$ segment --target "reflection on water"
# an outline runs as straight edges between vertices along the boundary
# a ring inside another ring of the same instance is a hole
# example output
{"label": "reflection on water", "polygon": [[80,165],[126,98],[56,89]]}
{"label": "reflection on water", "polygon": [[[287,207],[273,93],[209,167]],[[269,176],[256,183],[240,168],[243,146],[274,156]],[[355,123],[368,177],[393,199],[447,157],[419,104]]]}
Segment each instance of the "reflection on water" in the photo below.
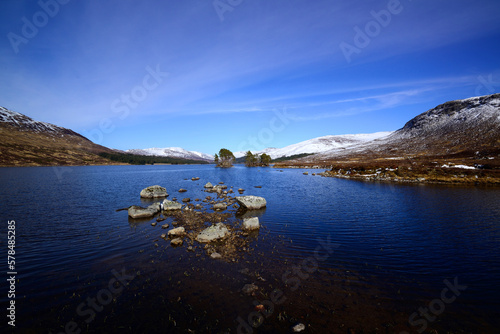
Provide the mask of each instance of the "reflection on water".
{"label": "reflection on water", "polygon": [[[310,333],[346,332],[417,332],[425,325],[421,315],[410,317],[422,307],[434,309],[438,315],[429,314],[425,330],[492,333],[499,327],[500,292],[496,285],[500,275],[500,189],[367,183],[329,178],[302,174],[303,170],[278,171],[270,168],[247,168],[217,169],[212,166],[107,166],[103,167],[69,167],[60,180],[51,168],[4,168],[0,170],[3,220],[15,219],[17,224],[17,328],[61,332],[72,321],[85,333],[115,332],[148,333],[228,332],[289,333],[295,324],[304,323]],[[166,187],[170,198],[206,198],[203,184],[223,182],[229,187],[246,189],[244,194],[263,196],[267,201],[267,209],[250,214],[259,217],[262,227],[259,233],[250,236],[248,249],[228,262],[210,259],[201,244],[193,243],[193,251],[186,250],[189,244],[174,249],[159,236],[166,231],[159,226],[173,221],[172,217],[153,227],[153,220],[129,220],[126,211],[115,210],[133,205],[149,205],[150,201],[140,200],[139,193],[144,187],[157,184]],[[446,283],[455,280],[468,287],[441,311],[436,309]],[[106,298],[110,280],[124,270],[134,276],[110,301]],[[100,297],[102,303],[93,307],[96,316],[89,320],[88,301]],[[260,288],[250,296],[241,292],[243,285],[252,283]],[[0,243],[7,244],[5,229]],[[181,188],[189,190],[182,194],[176,192]]]}

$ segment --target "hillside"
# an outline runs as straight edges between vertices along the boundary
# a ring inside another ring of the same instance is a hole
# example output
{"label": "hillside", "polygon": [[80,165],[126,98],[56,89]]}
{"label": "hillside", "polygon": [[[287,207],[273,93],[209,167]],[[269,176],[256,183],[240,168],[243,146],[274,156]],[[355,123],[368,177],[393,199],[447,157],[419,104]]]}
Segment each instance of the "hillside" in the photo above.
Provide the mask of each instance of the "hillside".
{"label": "hillside", "polygon": [[31,118],[20,113],[9,110],[0,106],[0,166],[31,166],[54,165],[75,165],[108,164],[112,162],[97,155],[104,152],[109,153],[115,152],[105,147],[95,144],[83,136],[71,130],[47,123],[36,121]]}
{"label": "hillside", "polygon": [[[439,181],[474,182],[484,181],[491,184],[493,178],[500,178],[500,106],[500,94],[489,95],[444,103],[413,118],[401,128],[388,136],[342,149],[335,149],[279,165],[280,167],[289,166],[319,166],[331,168],[331,173],[335,176],[385,179],[414,179]],[[478,178],[484,175],[484,180]]]}

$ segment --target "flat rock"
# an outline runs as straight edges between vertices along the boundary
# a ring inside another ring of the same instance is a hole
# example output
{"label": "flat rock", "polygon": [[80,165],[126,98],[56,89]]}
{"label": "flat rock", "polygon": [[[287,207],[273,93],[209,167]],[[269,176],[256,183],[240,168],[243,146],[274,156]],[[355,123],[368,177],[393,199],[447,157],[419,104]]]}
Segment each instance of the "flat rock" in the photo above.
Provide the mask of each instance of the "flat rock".
{"label": "flat rock", "polygon": [[259,209],[266,207],[267,203],[265,199],[263,197],[255,196],[237,196],[235,198],[240,207],[250,210],[254,210]]}
{"label": "flat rock", "polygon": [[222,223],[217,223],[217,224],[209,227],[199,233],[196,239],[197,241],[202,243],[206,243],[219,239],[224,238],[227,234],[228,236],[229,232],[226,226]]}
{"label": "flat rock", "polygon": [[244,218],[242,227],[243,227],[244,230],[258,230],[260,227],[260,225],[258,217],[253,217],[251,218]]}
{"label": "flat rock", "polygon": [[140,197],[145,198],[157,198],[166,197],[168,196],[167,192],[165,188],[158,185],[153,185],[155,186],[150,186],[144,189],[140,192]]}
{"label": "flat rock", "polygon": [[185,234],[185,228],[183,227],[177,227],[179,228],[175,228],[169,231],[168,232],[168,236],[171,237],[184,236]]}
{"label": "flat rock", "polygon": [[160,227],[163,229],[167,229],[169,226],[169,224],[167,223],[165,224],[164,224]]}
{"label": "flat rock", "polygon": [[190,198],[184,198],[183,197],[182,202],[190,202]]}
{"label": "flat rock", "polygon": [[182,204],[180,204],[180,203],[168,200],[165,199],[162,204],[162,207],[164,211],[179,210],[182,208]]}
{"label": "flat rock", "polygon": [[183,192],[187,192],[187,190],[182,188],[178,190],[178,192],[183,193]]}
{"label": "flat rock", "polygon": [[159,203],[155,203],[145,208],[138,206],[131,206],[128,210],[128,214],[131,218],[135,219],[142,218],[147,218],[152,217],[157,213],[160,211],[160,205]]}

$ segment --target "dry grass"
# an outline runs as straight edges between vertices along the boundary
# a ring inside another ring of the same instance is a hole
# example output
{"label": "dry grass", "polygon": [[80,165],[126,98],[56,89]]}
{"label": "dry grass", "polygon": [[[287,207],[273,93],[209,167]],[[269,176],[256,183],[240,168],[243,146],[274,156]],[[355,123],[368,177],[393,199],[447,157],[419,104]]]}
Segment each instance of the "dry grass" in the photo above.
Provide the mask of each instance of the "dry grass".
{"label": "dry grass", "polygon": [[[322,168],[328,170],[321,175],[328,176],[363,180],[380,181],[414,182],[427,183],[445,183],[478,185],[482,184],[495,185],[500,185],[500,164],[499,159],[481,159],[452,156],[446,157],[434,157],[422,156],[403,159],[385,159],[381,158],[373,159],[328,160],[309,162],[305,163],[297,161],[274,165],[278,168],[296,167],[309,168]],[[457,168],[456,165],[479,166],[479,168],[469,169]]]}
{"label": "dry grass", "polygon": [[4,124],[0,124],[0,166],[43,166],[66,165],[91,165],[114,164],[107,159],[97,156],[101,152],[113,152],[112,150],[96,144],[82,137],[69,134],[61,136],[37,133],[29,131],[21,131],[14,127]]}

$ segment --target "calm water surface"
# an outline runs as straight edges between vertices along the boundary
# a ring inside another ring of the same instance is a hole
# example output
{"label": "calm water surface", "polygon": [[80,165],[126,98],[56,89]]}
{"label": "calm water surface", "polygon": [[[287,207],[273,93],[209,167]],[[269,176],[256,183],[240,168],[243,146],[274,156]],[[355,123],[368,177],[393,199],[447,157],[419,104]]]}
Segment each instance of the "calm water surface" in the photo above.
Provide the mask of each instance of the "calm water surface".
{"label": "calm water surface", "polygon": [[[316,176],[302,174],[305,170],[237,167],[230,169],[217,169],[212,166],[99,166],[94,167],[34,168],[0,168],[1,217],[4,222],[0,243],[7,256],[7,221],[16,220],[16,330],[20,333],[56,333],[63,332],[116,333],[289,333],[299,321],[307,325],[305,333],[390,333],[431,331],[458,333],[497,333],[500,326],[500,188],[486,188],[368,183]],[[204,198],[203,184],[223,182],[230,187],[246,189],[245,194],[263,196],[267,201],[267,209],[257,213],[263,226],[257,235],[248,236],[251,248],[232,261],[211,260],[196,242],[194,252],[187,252],[187,244],[175,249],[158,236],[166,231],[150,225],[156,219],[137,221],[129,219],[126,211],[115,212],[118,208],[152,203],[139,198],[140,189],[156,184],[166,187],[170,197]],[[244,295],[240,290],[247,283],[255,283],[260,289],[254,296]],[[8,305],[6,279],[1,282],[1,303]],[[258,303],[267,308],[259,314],[255,308]],[[2,266],[5,278],[7,268],[4,260]],[[183,194],[177,192],[181,187],[189,191]],[[200,177],[200,181],[191,181],[191,177]]]}

